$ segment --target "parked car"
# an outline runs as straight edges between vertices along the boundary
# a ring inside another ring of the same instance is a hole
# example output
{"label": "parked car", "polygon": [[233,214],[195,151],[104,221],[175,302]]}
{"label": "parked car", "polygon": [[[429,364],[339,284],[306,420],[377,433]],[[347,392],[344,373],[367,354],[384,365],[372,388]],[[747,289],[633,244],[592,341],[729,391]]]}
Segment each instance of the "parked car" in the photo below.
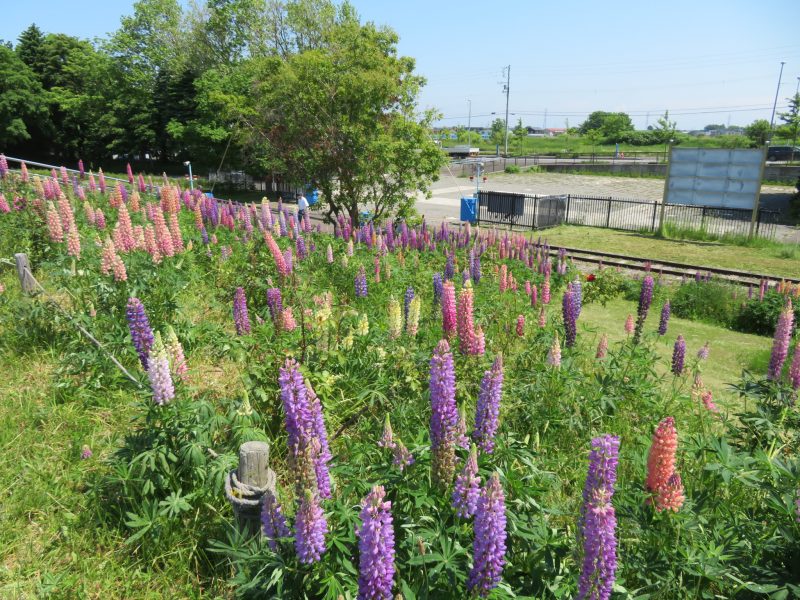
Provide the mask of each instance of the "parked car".
{"label": "parked car", "polygon": [[800,160],[800,147],[796,146],[794,148],[791,146],[773,146],[768,149],[766,159],[769,161],[786,161],[794,159]]}

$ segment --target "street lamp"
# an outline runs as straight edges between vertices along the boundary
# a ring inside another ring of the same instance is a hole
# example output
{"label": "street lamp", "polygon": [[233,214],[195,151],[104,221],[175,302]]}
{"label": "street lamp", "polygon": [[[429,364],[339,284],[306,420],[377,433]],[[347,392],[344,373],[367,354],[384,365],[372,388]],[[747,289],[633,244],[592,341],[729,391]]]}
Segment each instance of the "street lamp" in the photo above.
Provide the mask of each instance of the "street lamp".
{"label": "street lamp", "polygon": [[190,190],[193,191],[193,179],[191,162],[189,161],[184,161],[183,165],[188,167],[190,184]]}
{"label": "street lamp", "polygon": [[773,130],[774,118],[776,109],[777,101],[780,89],[782,77],[782,74],[785,63],[783,60],[781,63],[777,88],[773,105],[769,131],[769,141],[772,142]]}

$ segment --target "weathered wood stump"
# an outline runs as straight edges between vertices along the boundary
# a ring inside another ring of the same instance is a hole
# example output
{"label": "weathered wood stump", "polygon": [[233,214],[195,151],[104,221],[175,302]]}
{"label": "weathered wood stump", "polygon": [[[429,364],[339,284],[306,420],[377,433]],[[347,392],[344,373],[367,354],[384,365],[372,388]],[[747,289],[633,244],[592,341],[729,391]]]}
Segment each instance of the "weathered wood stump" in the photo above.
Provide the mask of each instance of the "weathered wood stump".
{"label": "weathered wood stump", "polygon": [[15,258],[16,268],[18,276],[23,292],[27,294],[32,294],[36,289],[35,282],[31,274],[31,266],[27,254],[23,253],[16,253]]}
{"label": "weathered wood stump", "polygon": [[261,511],[262,499],[266,492],[276,493],[276,477],[274,471],[269,468],[269,446],[266,442],[250,441],[240,445],[238,470],[230,472],[226,481],[226,496],[231,503],[238,522],[241,529],[253,535],[257,534],[261,528]]}

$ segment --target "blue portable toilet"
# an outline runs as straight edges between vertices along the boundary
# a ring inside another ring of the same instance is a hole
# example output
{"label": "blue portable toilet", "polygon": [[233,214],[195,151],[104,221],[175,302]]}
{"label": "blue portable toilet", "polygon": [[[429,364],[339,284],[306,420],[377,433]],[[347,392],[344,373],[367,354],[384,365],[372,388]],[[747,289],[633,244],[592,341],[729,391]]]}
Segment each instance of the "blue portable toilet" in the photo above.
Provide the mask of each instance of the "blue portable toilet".
{"label": "blue portable toilet", "polygon": [[212,192],[206,192],[205,195],[208,198],[213,199],[214,197]]}
{"label": "blue portable toilet", "polygon": [[475,224],[477,221],[477,199],[473,197],[461,197],[461,205],[460,220]]}

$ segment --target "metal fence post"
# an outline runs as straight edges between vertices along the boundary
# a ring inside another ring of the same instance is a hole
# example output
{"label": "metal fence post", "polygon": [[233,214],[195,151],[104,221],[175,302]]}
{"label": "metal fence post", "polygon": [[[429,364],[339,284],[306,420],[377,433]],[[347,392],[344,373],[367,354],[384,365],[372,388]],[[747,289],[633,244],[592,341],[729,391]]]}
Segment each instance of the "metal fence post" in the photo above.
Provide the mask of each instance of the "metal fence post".
{"label": "metal fence post", "polygon": [[538,214],[538,196],[534,194],[534,207],[532,223],[532,230],[536,229],[537,220]]}
{"label": "metal fence post", "polygon": [[658,204],[656,200],[653,203],[653,214],[652,218],[651,231],[655,231],[656,218],[657,214],[657,208]]}
{"label": "metal fence post", "polygon": [[610,226],[611,206],[612,201],[610,197],[608,200],[608,209],[607,213],[606,226],[604,227],[609,228]]}

